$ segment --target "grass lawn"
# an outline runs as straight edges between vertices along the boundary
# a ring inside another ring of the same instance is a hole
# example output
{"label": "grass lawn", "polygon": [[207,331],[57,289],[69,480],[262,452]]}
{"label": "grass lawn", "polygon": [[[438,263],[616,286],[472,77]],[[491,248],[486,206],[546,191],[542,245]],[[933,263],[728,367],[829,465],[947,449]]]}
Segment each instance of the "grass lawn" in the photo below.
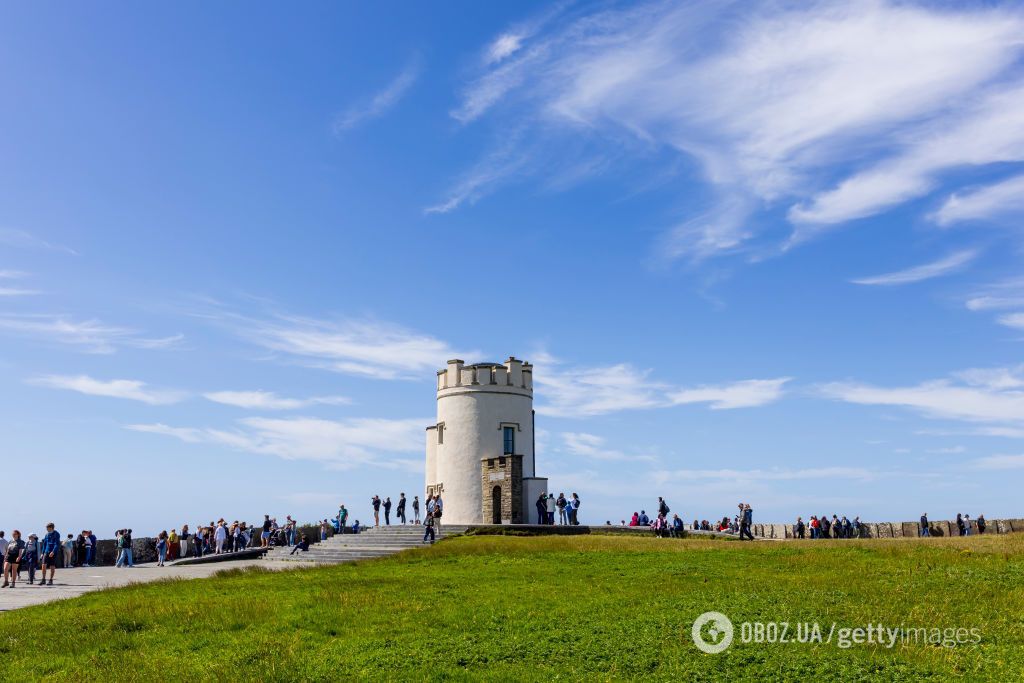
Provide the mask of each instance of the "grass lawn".
{"label": "grass lawn", "polygon": [[[665,680],[944,680],[965,675],[969,680],[1021,680],[1024,665],[1024,535],[954,539],[742,543],[699,539],[681,541],[596,535],[559,537],[465,537],[379,561],[283,572],[237,571],[202,580],[160,582],[94,593],[76,599],[0,615],[0,666],[6,679],[202,680],[423,679],[580,680],[634,678]],[[761,644],[741,642],[741,621],[818,622],[826,635],[832,623],[851,628],[878,622],[890,627],[978,628],[981,643],[948,647],[921,643],[886,647],[863,644],[841,649],[834,644]],[[689,635],[694,618],[709,609],[725,613],[736,626],[734,643],[723,654],[698,652]]]}

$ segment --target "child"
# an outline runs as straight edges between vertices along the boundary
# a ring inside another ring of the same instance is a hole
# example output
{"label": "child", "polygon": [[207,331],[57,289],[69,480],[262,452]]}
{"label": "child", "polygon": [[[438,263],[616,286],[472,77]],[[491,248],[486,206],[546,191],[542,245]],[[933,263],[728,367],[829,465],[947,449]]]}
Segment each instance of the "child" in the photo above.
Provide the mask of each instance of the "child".
{"label": "child", "polygon": [[[21,566],[28,569],[29,585],[33,584],[37,565],[39,551],[38,536],[34,533],[29,536],[28,541],[25,546],[21,562]],[[45,585],[45,579],[40,585]]]}

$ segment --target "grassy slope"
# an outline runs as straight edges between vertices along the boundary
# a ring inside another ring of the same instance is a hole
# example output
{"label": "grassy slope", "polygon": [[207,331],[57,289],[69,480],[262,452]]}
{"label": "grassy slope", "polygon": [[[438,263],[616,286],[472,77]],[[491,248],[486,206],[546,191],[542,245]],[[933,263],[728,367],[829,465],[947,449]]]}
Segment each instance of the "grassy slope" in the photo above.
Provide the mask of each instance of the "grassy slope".
{"label": "grassy slope", "polygon": [[[0,656],[6,680],[42,677],[124,679],[196,678],[282,680],[354,677],[553,679],[627,678],[711,680],[790,677],[896,680],[966,675],[973,679],[1019,680],[1024,667],[1024,535],[923,541],[842,541],[744,544],[699,540],[676,541],[622,537],[462,538],[381,561],[285,572],[237,571],[214,579],[156,583],[90,594],[74,600],[0,615]],[[888,625],[980,627],[983,643],[951,649],[924,645],[887,650],[873,646],[752,645],[737,642],[723,655],[704,655],[693,647],[688,630],[697,614],[715,608],[734,620],[836,621],[850,627],[878,621]]]}

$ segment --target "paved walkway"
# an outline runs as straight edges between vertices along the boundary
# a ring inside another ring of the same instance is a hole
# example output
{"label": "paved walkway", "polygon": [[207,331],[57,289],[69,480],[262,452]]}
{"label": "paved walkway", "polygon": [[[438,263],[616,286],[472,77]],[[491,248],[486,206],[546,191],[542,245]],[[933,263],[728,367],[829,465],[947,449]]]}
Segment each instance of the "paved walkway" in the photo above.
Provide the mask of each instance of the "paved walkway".
{"label": "paved walkway", "polygon": [[24,583],[20,580],[15,588],[8,587],[0,589],[0,612],[57,600],[76,597],[87,592],[134,583],[148,582],[166,578],[206,578],[219,571],[235,568],[258,566],[269,569],[295,568],[297,563],[269,563],[258,561],[228,561],[202,565],[158,567],[154,564],[140,564],[130,569],[109,567],[76,568],[64,570],[57,569],[53,587],[27,584],[27,573],[23,572]]}

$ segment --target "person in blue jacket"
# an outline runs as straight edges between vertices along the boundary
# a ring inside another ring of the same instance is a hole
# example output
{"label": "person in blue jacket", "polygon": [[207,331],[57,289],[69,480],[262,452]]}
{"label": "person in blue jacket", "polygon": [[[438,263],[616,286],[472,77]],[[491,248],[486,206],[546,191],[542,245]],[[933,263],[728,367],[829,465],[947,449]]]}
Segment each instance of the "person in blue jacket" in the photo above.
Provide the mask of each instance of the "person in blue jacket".
{"label": "person in blue jacket", "polygon": [[50,573],[49,580],[49,585],[52,586],[56,566],[58,559],[62,554],[60,533],[55,530],[55,524],[52,522],[46,525],[46,533],[43,538],[40,556],[42,569],[40,585],[47,585],[46,574],[48,568]]}

